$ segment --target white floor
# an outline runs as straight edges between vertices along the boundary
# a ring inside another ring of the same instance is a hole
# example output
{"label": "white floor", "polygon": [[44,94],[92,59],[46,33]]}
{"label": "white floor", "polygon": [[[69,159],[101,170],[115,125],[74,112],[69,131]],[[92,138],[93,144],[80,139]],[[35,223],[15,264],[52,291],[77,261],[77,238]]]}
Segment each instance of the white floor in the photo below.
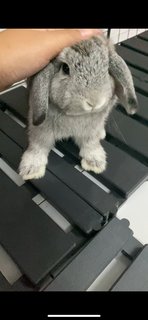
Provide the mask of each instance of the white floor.
{"label": "white floor", "polygon": [[142,244],[148,244],[148,181],[144,183],[134,192],[134,193],[124,204],[118,211],[117,218],[118,216],[119,219],[126,218],[130,221],[130,228],[132,229],[134,233],[134,237],[138,239]]}

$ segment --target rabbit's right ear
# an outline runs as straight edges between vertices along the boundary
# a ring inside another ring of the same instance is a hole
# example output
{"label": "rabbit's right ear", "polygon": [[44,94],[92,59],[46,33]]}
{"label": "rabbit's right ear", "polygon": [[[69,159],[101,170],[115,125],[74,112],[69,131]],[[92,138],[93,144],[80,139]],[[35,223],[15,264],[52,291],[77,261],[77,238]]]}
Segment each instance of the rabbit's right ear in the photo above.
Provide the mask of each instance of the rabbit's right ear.
{"label": "rabbit's right ear", "polygon": [[115,83],[115,93],[119,99],[119,100],[129,114],[135,114],[138,108],[138,104],[131,73],[127,65],[123,59],[119,56],[115,50],[114,45],[109,41],[109,72],[114,79]]}
{"label": "rabbit's right ear", "polygon": [[32,77],[28,79],[29,100],[29,106],[31,107],[33,114],[32,116],[33,120],[33,125],[37,126],[41,124],[45,119],[47,114],[48,109],[49,97],[49,89],[51,80],[53,76],[54,71],[54,67],[52,63],[49,63],[46,67]]}

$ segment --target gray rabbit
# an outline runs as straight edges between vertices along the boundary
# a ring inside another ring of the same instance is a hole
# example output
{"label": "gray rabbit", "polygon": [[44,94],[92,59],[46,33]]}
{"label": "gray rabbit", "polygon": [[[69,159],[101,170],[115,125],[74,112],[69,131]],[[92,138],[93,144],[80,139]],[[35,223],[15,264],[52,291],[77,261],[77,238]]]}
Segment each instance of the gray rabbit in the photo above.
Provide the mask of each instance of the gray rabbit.
{"label": "gray rabbit", "polygon": [[106,168],[106,153],[101,145],[100,140],[105,138],[105,125],[110,112],[115,105],[119,102],[123,105],[129,114],[134,114],[137,109],[137,100],[131,74],[126,64],[123,60],[116,52],[114,46],[111,41],[103,36],[97,36],[66,48],[42,70],[32,77],[28,79],[29,101],[29,115],[28,132],[29,142],[27,150],[24,153],[19,168],[19,172],[24,180],[31,179],[37,179],[44,176],[50,150],[54,147],[56,141],[71,137],[80,148],[81,165],[83,169],[97,173],[103,172]]}

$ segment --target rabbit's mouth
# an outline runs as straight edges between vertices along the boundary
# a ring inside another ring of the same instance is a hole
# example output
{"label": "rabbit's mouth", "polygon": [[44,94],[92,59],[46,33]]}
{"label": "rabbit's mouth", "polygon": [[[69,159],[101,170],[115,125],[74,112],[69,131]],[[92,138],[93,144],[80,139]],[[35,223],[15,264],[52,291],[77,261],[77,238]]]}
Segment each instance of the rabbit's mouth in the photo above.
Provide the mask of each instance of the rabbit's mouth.
{"label": "rabbit's mouth", "polygon": [[68,116],[79,116],[89,114],[98,113],[103,111],[107,106],[108,101],[106,97],[102,97],[102,99],[98,99],[100,100],[95,103],[92,103],[92,102],[88,100],[84,100],[80,102],[77,102],[77,101],[74,103],[66,105],[64,109],[64,113]]}
{"label": "rabbit's mouth", "polygon": [[83,106],[84,111],[88,111],[93,112],[99,110],[103,109],[101,108],[105,106],[107,101],[106,97],[101,97],[103,98],[99,100],[101,101],[97,101],[96,103],[92,103],[92,102],[87,100],[85,101],[84,102],[82,108]]}
{"label": "rabbit's mouth", "polygon": [[97,114],[102,112],[106,107],[106,105],[102,106],[101,108],[97,108],[93,109],[91,107],[91,110],[86,110],[82,109],[82,111],[78,111],[74,110],[76,111],[70,110],[72,111],[68,110],[65,112],[66,116],[84,116],[90,114],[88,115],[92,114],[97,113]]}

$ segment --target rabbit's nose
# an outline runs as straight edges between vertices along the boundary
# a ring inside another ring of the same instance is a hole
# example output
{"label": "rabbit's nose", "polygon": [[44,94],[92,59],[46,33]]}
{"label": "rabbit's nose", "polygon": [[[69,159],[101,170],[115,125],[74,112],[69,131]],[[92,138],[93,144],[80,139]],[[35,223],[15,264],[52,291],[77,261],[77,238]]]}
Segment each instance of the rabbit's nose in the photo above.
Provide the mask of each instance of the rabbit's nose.
{"label": "rabbit's nose", "polygon": [[89,102],[86,100],[83,102],[83,109],[86,111],[92,111],[93,107],[93,104]]}
{"label": "rabbit's nose", "polygon": [[91,102],[87,101],[86,100],[87,105],[92,108],[95,108],[96,105]]}

